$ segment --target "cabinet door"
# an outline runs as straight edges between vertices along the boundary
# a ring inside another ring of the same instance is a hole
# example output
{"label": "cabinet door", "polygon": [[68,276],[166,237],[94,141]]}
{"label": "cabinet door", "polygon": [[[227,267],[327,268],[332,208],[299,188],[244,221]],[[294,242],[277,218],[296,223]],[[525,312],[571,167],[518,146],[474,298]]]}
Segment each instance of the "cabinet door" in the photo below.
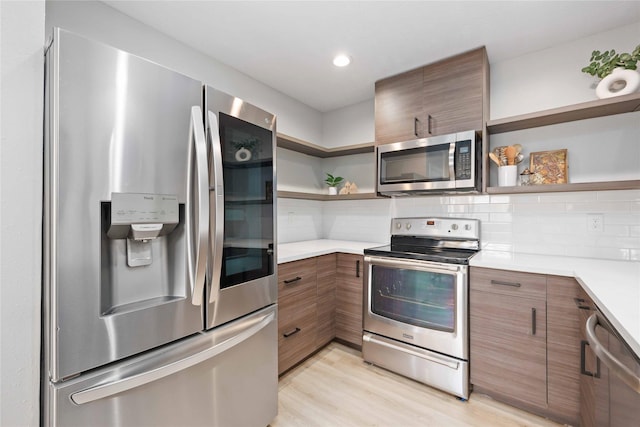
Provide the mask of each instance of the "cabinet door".
{"label": "cabinet door", "polygon": [[580,286],[574,278],[547,276],[547,346],[548,368],[548,396],[549,410],[559,418],[570,424],[578,424],[580,409],[580,354],[581,350],[580,325],[580,308],[576,304],[576,299],[580,297]]}
{"label": "cabinet door", "polygon": [[278,278],[279,289],[278,306],[278,372],[282,373],[296,364],[313,352],[316,348],[317,314],[316,294],[317,290],[316,282],[316,257],[304,260],[287,263],[279,265]]}
{"label": "cabinet door", "polygon": [[488,65],[486,61],[486,51],[483,47],[424,67],[423,86],[424,121],[426,125],[423,136],[439,135],[470,130],[482,130],[484,122],[484,92],[486,77],[488,73]]}
{"label": "cabinet door", "polygon": [[519,401],[526,405],[532,405],[542,408],[546,408],[547,398],[546,341],[546,309],[544,300],[473,290],[473,281],[470,296],[470,354],[471,382],[483,390],[500,395],[506,399]]}
{"label": "cabinet door", "polygon": [[378,81],[375,85],[375,141],[377,145],[415,139],[421,136],[420,130],[425,123],[419,123],[423,116],[422,105],[422,87],[423,73],[421,68]]}
{"label": "cabinet door", "polygon": [[336,338],[340,339],[360,347],[362,346],[363,323],[363,256],[359,255],[339,253],[337,257],[336,298]]}
{"label": "cabinet door", "polygon": [[320,348],[335,338],[335,317],[336,295],[336,253],[317,257],[317,325],[316,348]]}

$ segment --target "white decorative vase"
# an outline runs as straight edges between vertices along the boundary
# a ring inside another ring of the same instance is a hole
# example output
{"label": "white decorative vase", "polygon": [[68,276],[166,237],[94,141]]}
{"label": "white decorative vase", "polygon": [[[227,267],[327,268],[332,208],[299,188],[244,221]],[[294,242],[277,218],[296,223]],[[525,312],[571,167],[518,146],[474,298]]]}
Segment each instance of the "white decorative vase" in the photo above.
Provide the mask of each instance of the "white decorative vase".
{"label": "white decorative vase", "polygon": [[337,195],[337,187],[333,186],[331,187],[329,187],[329,195]]}
{"label": "white decorative vase", "polygon": [[248,161],[251,159],[252,155],[251,151],[245,148],[241,148],[236,151],[235,156],[236,161],[242,162],[243,161]]}
{"label": "white decorative vase", "polygon": [[596,95],[601,99],[633,93],[640,88],[640,75],[637,71],[623,68],[615,68],[610,74],[604,77],[596,87]]}

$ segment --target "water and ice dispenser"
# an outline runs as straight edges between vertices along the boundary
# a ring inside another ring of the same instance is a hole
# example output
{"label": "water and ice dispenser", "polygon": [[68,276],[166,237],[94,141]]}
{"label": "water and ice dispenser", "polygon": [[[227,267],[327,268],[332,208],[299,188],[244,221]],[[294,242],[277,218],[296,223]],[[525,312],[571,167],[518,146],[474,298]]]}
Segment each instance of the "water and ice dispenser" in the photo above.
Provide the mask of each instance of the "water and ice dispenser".
{"label": "water and ice dispenser", "polygon": [[110,220],[107,236],[112,239],[127,239],[127,263],[129,267],[137,267],[152,264],[152,240],[168,234],[174,230],[179,222],[179,205],[177,196],[169,195],[126,193],[112,193]]}

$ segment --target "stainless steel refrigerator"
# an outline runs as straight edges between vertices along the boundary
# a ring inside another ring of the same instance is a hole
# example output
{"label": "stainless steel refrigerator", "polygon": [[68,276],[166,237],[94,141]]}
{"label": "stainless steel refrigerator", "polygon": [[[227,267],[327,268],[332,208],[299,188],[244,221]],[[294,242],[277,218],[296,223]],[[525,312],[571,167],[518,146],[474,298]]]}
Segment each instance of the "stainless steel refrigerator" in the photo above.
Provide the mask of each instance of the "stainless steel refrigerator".
{"label": "stainless steel refrigerator", "polygon": [[43,306],[42,425],[142,426],[147,425],[266,426],[277,414],[277,298],[275,227],[275,116],[195,80],[128,53],[57,28],[46,51]]}

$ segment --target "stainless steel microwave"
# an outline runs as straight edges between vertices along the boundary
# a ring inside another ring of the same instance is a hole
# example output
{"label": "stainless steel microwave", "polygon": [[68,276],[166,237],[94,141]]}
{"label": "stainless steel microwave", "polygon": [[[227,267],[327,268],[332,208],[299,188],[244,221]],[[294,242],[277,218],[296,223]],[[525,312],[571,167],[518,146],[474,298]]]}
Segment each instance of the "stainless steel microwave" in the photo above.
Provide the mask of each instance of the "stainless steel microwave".
{"label": "stainless steel microwave", "polygon": [[466,131],[453,134],[443,135],[377,146],[377,191],[384,195],[403,195],[438,192],[481,192],[481,150],[479,133],[475,131]]}

